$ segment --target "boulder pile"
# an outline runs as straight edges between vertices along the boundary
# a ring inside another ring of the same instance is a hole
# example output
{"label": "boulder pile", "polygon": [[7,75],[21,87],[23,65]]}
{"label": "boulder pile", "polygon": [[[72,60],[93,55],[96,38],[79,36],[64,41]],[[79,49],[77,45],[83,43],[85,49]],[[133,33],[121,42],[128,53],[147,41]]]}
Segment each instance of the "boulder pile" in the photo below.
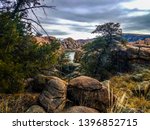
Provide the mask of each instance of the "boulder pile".
{"label": "boulder pile", "polygon": [[[67,82],[57,77],[51,76],[45,76],[41,75],[40,80],[45,78],[45,83],[43,86],[43,79],[41,83],[43,88],[40,95],[39,94],[38,103],[28,109],[27,112],[39,112],[39,113],[43,112],[58,113],[62,112],[71,113],[80,113],[80,112],[84,113],[107,112],[107,109],[111,106],[109,105],[114,103],[115,99],[113,95],[107,87],[97,80],[93,78],[85,76],[81,76],[74,78]],[[36,85],[30,84],[34,86],[33,87],[34,93],[35,91],[36,90],[40,91],[36,88],[35,89]],[[39,84],[40,86],[40,82],[37,82],[37,88]],[[36,77],[36,81],[38,80]]]}

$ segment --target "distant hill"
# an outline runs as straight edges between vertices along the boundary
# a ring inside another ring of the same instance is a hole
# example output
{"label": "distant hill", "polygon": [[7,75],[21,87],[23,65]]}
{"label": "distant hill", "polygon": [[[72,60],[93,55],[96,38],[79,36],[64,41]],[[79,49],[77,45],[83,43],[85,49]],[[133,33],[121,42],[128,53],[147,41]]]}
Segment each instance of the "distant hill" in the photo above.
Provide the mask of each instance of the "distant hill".
{"label": "distant hill", "polygon": [[123,36],[123,38],[127,40],[129,42],[133,42],[141,40],[145,40],[146,38],[150,38],[150,35],[146,34],[136,34],[124,33]]}
{"label": "distant hill", "polygon": [[[95,38],[91,39],[81,39],[75,40],[72,38],[68,38],[60,40],[61,46],[64,49],[79,49],[86,44],[95,40]],[[123,36],[123,38],[127,40],[127,41],[131,43],[135,43],[137,40],[139,44],[145,44],[145,43],[149,44],[150,42],[150,35],[138,34],[134,34],[124,33]],[[57,39],[57,38],[50,36],[49,37],[49,38],[45,36],[46,37],[42,37],[42,36],[40,37],[36,37],[34,38],[38,41],[36,42],[40,44],[51,42]]]}
{"label": "distant hill", "polygon": [[[127,33],[123,33],[123,38],[127,40],[129,42],[134,42],[147,39],[148,38],[150,38],[150,33],[149,35],[147,34],[137,34]],[[94,37],[93,39],[78,39],[77,42],[82,44],[86,44],[86,43],[94,41]]]}

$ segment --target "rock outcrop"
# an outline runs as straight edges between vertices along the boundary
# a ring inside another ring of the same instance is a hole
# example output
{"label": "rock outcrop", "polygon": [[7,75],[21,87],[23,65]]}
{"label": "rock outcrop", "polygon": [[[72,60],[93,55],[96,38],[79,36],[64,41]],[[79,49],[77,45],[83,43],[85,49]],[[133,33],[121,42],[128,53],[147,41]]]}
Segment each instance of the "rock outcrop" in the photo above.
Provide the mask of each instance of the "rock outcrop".
{"label": "rock outcrop", "polygon": [[127,48],[126,51],[129,58],[129,59],[134,60],[141,60],[150,61],[150,46],[148,45],[142,44],[138,44],[132,43],[134,44],[127,44]]}
{"label": "rock outcrop", "polygon": [[126,61],[124,60],[132,61],[150,61],[150,45],[143,44],[145,43],[141,41],[142,42],[137,43],[133,42],[135,43],[127,43],[125,46],[121,44],[119,44],[114,48],[112,48],[112,53],[115,52],[114,54],[118,57],[117,61],[118,60]]}
{"label": "rock outcrop", "polygon": [[67,97],[78,105],[83,106],[85,106],[93,108],[99,110],[101,112],[106,112],[107,108],[109,107],[111,94],[107,88],[101,84],[98,80],[85,76],[82,76],[75,78],[70,81],[68,86],[67,93]]}
{"label": "rock outcrop", "polygon": [[81,48],[85,43],[80,42],[80,40],[75,40],[71,38],[67,38],[62,40],[63,41],[56,39],[56,38],[51,36],[47,37],[46,36],[44,37],[35,37],[35,39],[39,45],[42,45],[46,43],[50,43],[57,40],[58,42],[59,40],[62,49],[64,50],[68,49],[66,50],[73,50]]}
{"label": "rock outcrop", "polygon": [[57,112],[62,111],[65,105],[66,101],[67,86],[66,82],[56,77],[49,79],[49,82],[48,80],[46,86],[43,91],[39,97],[39,101],[42,106],[44,107],[47,112]]}
{"label": "rock outcrop", "polygon": [[38,44],[41,45],[45,44],[46,43],[50,43],[58,39],[54,38],[56,37],[48,36],[50,37],[45,36],[43,37],[34,37]]}
{"label": "rock outcrop", "polygon": [[[107,112],[107,108],[111,105],[109,101],[112,101],[111,97],[113,97],[112,93],[103,84],[97,80],[96,79],[85,76],[80,76],[69,81],[69,83],[57,77],[51,76],[49,76],[39,75],[38,83],[34,86],[36,91],[30,91],[31,94],[10,95],[9,97],[4,100],[3,95],[0,95],[0,108],[2,107],[6,109],[7,108],[7,112],[16,112],[37,113],[46,113],[44,112],[51,113],[61,112],[76,113],[88,113]],[[6,107],[3,107],[7,104],[2,100],[7,101],[7,99],[11,101]],[[5,111],[0,109],[0,113]],[[40,87],[36,87],[36,85],[40,85]]]}
{"label": "rock outcrop", "polygon": [[69,50],[77,49],[81,47],[81,44],[75,40],[71,38],[67,38],[63,40],[62,43],[62,47],[65,49],[71,49]]}

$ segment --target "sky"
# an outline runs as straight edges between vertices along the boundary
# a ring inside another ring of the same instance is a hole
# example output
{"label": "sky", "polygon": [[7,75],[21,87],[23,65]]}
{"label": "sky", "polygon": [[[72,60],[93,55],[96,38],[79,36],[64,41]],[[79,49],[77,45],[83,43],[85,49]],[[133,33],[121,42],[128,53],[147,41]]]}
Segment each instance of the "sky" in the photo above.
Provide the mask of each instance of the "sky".
{"label": "sky", "polygon": [[95,34],[91,34],[91,33],[96,27],[96,25],[103,24],[109,22],[118,22],[120,23],[124,33],[133,33],[146,34],[150,34],[150,0],[45,0],[44,4],[49,5],[56,6],[56,8],[54,9],[46,9],[46,15],[44,14],[42,10],[38,10],[38,9],[35,11],[42,25],[49,35],[54,36],[58,38],[64,38],[71,37],[75,39],[86,39],[95,37]]}

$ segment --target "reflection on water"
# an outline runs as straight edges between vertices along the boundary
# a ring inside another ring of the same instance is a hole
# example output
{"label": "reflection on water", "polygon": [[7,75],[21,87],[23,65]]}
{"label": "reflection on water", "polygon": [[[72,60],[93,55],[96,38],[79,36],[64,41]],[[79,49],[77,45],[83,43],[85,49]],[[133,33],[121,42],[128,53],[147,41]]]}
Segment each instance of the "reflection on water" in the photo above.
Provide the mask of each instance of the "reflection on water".
{"label": "reflection on water", "polygon": [[70,62],[74,63],[72,62],[74,62],[75,52],[66,52],[66,56],[69,58]]}

